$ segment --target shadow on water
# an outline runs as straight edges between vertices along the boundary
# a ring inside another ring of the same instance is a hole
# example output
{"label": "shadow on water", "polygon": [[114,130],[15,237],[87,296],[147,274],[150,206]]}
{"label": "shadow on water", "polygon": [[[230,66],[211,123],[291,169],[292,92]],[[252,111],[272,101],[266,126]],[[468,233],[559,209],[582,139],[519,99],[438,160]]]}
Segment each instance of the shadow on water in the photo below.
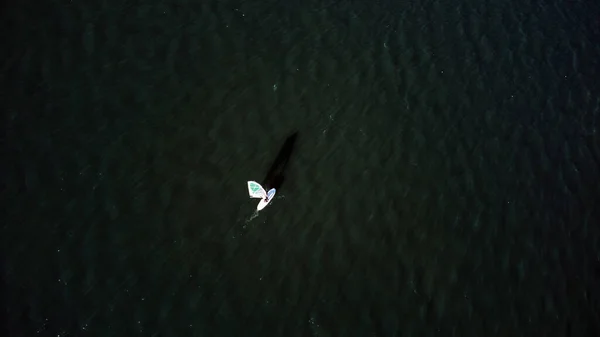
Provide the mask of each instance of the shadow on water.
{"label": "shadow on water", "polygon": [[[262,183],[263,188],[267,191],[274,187],[279,192],[280,189],[285,179],[285,173],[289,163],[295,144],[299,132],[295,132],[287,137],[274,161],[272,163]],[[245,220],[246,225],[247,224],[258,216],[259,211],[255,211],[250,217]]]}
{"label": "shadow on water", "polygon": [[277,156],[271,165],[263,181],[263,187],[267,190],[274,188],[279,192],[280,189],[285,179],[285,172],[292,154],[298,134],[298,132],[294,132],[294,133],[287,137]]}

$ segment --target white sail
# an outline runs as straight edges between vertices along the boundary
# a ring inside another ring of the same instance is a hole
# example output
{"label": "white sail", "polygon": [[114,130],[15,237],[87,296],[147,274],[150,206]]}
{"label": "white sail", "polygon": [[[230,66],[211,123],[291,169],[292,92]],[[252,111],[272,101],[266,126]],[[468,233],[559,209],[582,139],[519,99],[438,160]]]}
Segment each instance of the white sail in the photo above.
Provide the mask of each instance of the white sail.
{"label": "white sail", "polygon": [[249,196],[252,198],[259,198],[263,199],[267,197],[267,194],[263,187],[258,183],[254,181],[248,181],[248,186]]}

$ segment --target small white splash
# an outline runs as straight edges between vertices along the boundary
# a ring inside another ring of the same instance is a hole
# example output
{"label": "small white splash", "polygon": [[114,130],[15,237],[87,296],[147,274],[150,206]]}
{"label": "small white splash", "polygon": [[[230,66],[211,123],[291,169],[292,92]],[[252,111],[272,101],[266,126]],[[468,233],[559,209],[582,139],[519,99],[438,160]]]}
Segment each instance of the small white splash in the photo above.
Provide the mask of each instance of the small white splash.
{"label": "small white splash", "polygon": [[257,217],[258,217],[259,213],[256,209],[253,214],[247,219],[246,219],[245,223],[247,224],[252,220]]}

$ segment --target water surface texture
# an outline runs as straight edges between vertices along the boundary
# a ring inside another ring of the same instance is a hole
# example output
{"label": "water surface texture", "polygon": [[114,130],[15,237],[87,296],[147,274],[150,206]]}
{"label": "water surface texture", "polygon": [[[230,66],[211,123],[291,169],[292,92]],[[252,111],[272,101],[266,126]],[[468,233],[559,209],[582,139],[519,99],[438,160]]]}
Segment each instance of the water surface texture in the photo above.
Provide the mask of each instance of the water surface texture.
{"label": "water surface texture", "polygon": [[[3,225],[6,336],[366,336],[600,336],[600,2],[579,0],[411,0],[267,0],[53,1],[19,1],[4,5],[2,67],[4,114],[5,180],[2,194],[8,221]],[[274,200],[257,216],[253,214],[258,200],[249,198],[246,181],[263,179],[288,136],[299,133],[285,170],[285,179]]]}

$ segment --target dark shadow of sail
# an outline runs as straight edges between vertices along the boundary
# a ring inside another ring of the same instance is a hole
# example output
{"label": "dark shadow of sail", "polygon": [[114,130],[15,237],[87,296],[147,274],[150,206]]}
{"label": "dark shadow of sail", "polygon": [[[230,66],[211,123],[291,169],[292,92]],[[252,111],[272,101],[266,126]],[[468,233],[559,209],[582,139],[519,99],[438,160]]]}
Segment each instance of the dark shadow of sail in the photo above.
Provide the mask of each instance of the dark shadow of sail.
{"label": "dark shadow of sail", "polygon": [[287,168],[290,158],[294,149],[295,143],[299,132],[294,132],[293,134],[287,137],[277,156],[271,165],[263,182],[263,185],[266,190],[273,188],[275,188],[278,192],[281,187],[285,179],[285,172]]}

